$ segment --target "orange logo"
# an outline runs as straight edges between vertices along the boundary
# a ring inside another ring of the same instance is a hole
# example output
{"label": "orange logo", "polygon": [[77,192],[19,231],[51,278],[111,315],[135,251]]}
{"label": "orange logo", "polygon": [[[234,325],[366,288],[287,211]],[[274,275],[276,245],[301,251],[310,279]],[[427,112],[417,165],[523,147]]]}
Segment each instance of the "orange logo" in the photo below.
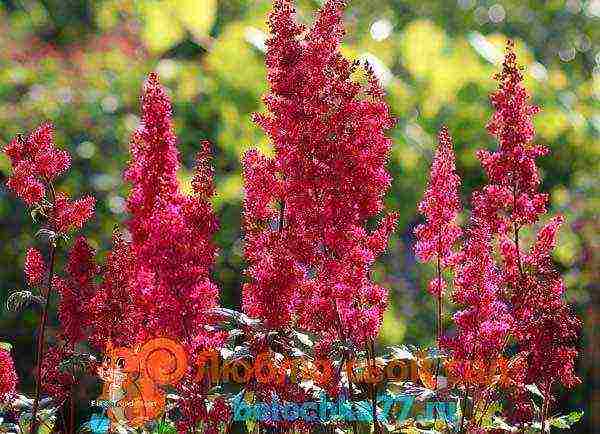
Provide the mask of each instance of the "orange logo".
{"label": "orange logo", "polygon": [[111,421],[111,430],[117,426],[141,427],[147,422],[156,418],[163,413],[165,405],[165,393],[159,386],[175,384],[182,378],[188,367],[188,359],[184,348],[178,343],[166,338],[155,338],[134,349],[123,347],[114,348],[110,342],[107,346],[104,360],[98,371],[98,375],[104,382],[102,394],[99,399],[108,406],[108,415]]}

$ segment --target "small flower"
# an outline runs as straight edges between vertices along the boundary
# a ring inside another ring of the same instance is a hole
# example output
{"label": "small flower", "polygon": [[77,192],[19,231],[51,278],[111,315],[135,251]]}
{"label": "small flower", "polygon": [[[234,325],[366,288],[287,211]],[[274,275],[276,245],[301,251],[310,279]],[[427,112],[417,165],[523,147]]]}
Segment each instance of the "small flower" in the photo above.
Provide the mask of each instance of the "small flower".
{"label": "small flower", "polygon": [[88,220],[94,215],[95,198],[90,195],[72,202],[65,193],[58,193],[51,217],[52,222],[57,231],[63,234],[73,230],[81,229],[87,220]]}
{"label": "small flower", "polygon": [[53,126],[46,122],[33,131],[26,139],[21,136],[16,137],[3,150],[11,162],[14,171],[8,179],[7,186],[29,206],[40,202],[45,195],[46,191],[45,185],[67,171],[71,162],[70,156],[67,151],[57,149],[54,144],[53,137]]}
{"label": "small flower", "polygon": [[41,285],[46,274],[46,264],[44,259],[42,255],[38,250],[34,248],[30,248],[26,254],[24,268],[25,274],[28,281],[29,285],[33,287]]}

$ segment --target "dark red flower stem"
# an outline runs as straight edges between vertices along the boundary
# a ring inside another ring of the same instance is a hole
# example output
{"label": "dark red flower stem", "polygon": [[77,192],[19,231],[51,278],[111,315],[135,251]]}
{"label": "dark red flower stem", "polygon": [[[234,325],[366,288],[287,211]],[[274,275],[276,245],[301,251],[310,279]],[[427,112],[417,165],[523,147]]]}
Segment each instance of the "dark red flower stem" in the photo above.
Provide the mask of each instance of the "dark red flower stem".
{"label": "dark red flower stem", "polygon": [[443,332],[442,325],[442,290],[441,292],[442,284],[442,276],[441,269],[440,256],[438,253],[437,258],[437,272],[438,284],[439,292],[437,300],[437,345],[439,349],[442,336]]}
{"label": "dark red flower stem", "polygon": [[464,433],[464,425],[465,415],[467,407],[468,401],[468,389],[465,384],[465,390],[464,395],[461,412],[461,418],[460,422],[459,433]]}
{"label": "dark red flower stem", "polygon": [[[377,417],[377,412],[376,399],[377,401],[376,392],[376,385],[374,381],[372,381],[370,387],[371,396],[372,418],[374,426],[374,434],[380,434],[380,428],[379,423]],[[375,354],[375,345],[373,339],[369,339],[367,343],[367,349],[369,368],[374,370],[376,369]]]}
{"label": "dark red flower stem", "polygon": [[52,241],[50,245],[50,261],[49,274],[46,295],[45,302],[40,323],[38,330],[37,349],[36,382],[36,390],[32,410],[32,419],[30,433],[35,434],[39,425],[37,419],[37,414],[39,406],[41,391],[42,380],[41,376],[42,366],[44,355],[45,339],[45,335],[48,318],[51,291],[54,274],[56,247],[55,241]]}
{"label": "dark red flower stem", "polygon": [[[340,366],[342,370],[345,362],[352,360],[348,346],[348,342],[339,311],[337,299],[335,301],[335,310],[337,319],[338,327],[338,333],[342,339],[342,342],[345,348],[343,354]],[[352,376],[347,372],[348,380],[349,400],[352,405],[354,398],[354,393],[352,381]],[[356,420],[352,420],[352,428],[353,434],[358,434],[358,426]]]}
{"label": "dark red flower stem", "polygon": [[[37,418],[42,385],[42,380],[41,375],[45,346],[45,336],[48,318],[52,285],[54,278],[54,272],[57,246],[55,237],[50,240],[50,262],[47,287],[44,306],[40,323],[38,330],[37,351],[36,380],[36,387],[35,396],[32,408],[32,414],[30,434],[36,434],[39,425]],[[49,191],[51,204],[51,208],[50,213],[54,212],[56,197],[56,193],[53,184],[48,179],[43,179]]]}

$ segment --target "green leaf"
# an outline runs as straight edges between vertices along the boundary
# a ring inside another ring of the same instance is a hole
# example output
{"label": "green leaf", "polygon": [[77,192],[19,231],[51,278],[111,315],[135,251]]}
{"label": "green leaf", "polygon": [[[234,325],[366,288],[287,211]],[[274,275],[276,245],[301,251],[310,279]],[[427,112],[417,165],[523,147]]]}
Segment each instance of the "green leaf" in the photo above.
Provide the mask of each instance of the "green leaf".
{"label": "green leaf", "polygon": [[543,398],[543,395],[537,386],[538,385],[532,384],[525,386],[528,391],[533,394],[541,398]]}
{"label": "green leaf", "polygon": [[177,432],[176,428],[170,421],[163,419],[162,419],[158,421],[156,428],[153,432],[153,433],[158,434],[176,434]]}
{"label": "green leaf", "polygon": [[566,415],[561,416],[552,418],[549,422],[551,426],[562,429],[568,429],[572,427],[576,423],[580,421],[584,414],[584,411],[578,410],[570,413]]}
{"label": "green leaf", "polygon": [[0,349],[2,349],[10,352],[12,349],[12,345],[10,343],[6,342],[0,342]]}

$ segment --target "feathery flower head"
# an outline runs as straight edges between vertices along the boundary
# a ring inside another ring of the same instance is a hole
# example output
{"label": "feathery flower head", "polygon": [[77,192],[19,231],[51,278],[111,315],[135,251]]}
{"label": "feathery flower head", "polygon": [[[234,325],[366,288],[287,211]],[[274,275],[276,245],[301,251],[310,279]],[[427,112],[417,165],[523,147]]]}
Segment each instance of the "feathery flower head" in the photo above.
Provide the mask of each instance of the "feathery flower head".
{"label": "feathery flower head", "polygon": [[248,314],[257,316],[274,328],[284,328],[296,324],[322,334],[335,330],[358,342],[377,335],[386,301],[386,291],[371,282],[367,271],[384,248],[394,225],[394,215],[385,217],[376,231],[369,233],[365,228],[366,221],[384,210],[383,199],[392,181],[385,168],[392,142],[384,133],[394,124],[387,105],[373,87],[376,80],[371,76],[368,90],[349,78],[358,65],[349,63],[340,53],[340,42],[344,34],[343,17],[344,1],[327,0],[319,11],[312,26],[306,28],[296,21],[293,1],[275,0],[269,20],[271,36],[267,41],[266,61],[270,91],[264,98],[268,112],[254,115],[254,120],[271,139],[276,154],[270,159],[254,150],[247,152],[243,160],[244,188],[244,226],[246,234],[245,254],[250,265],[248,271],[250,280],[243,288],[243,308]]}
{"label": "feathery flower head", "polygon": [[[440,129],[438,140],[439,144],[432,163],[429,182],[423,199],[418,206],[418,211],[426,217],[426,222],[416,227],[414,231],[417,241],[415,247],[415,252],[420,261],[425,262],[439,260],[441,266],[449,266],[455,262],[457,255],[453,251],[453,246],[463,233],[456,221],[461,208],[459,195],[460,179],[456,173],[455,162],[452,140],[445,126]],[[438,297],[443,291],[443,284],[437,278],[430,282],[428,291]]]}
{"label": "feathery flower head", "polygon": [[95,261],[95,253],[84,236],[79,236],[76,240],[69,254],[68,260],[65,268],[66,276],[60,280],[57,288],[60,298],[58,314],[61,325],[61,334],[65,341],[74,344],[85,339],[87,335],[87,330],[91,323],[89,304],[97,289],[94,280],[99,272],[99,268]]}
{"label": "feathery flower head", "polygon": [[8,144],[3,150],[11,162],[13,171],[8,180],[7,186],[29,206],[41,201],[46,193],[45,183],[51,182],[70,168],[71,158],[67,151],[57,149],[54,144],[53,135],[53,126],[49,123],[43,123],[26,138],[19,135]]}
{"label": "feathery flower head", "polygon": [[14,363],[9,350],[0,347],[0,404],[1,404],[10,399],[15,394],[18,381],[18,378],[15,369]]}
{"label": "feathery flower head", "polygon": [[46,264],[44,259],[40,251],[34,248],[29,248],[26,254],[24,266],[24,271],[29,285],[33,287],[41,285],[46,274]]}
{"label": "feathery flower head", "polygon": [[214,191],[213,172],[210,166],[210,146],[204,142],[197,158],[198,162],[192,184],[194,196],[186,196],[181,192],[177,178],[179,163],[176,137],[173,131],[171,102],[165,89],[160,85],[157,74],[151,73],[145,85],[141,99],[141,125],[133,134],[130,144],[132,158],[124,177],[133,185],[127,202],[131,217],[127,223],[132,236],[131,252],[133,256],[132,273],[129,288],[144,316],[144,332],[147,336],[162,335],[170,336],[185,344],[191,355],[195,350],[214,344],[220,335],[206,331],[209,310],[218,304],[219,290],[210,279],[210,271],[218,251],[211,238],[219,226],[210,202]]}
{"label": "feathery flower head", "polygon": [[48,215],[51,226],[57,233],[65,234],[71,230],[81,228],[86,221],[92,217],[96,200],[90,196],[71,202],[65,193],[55,193],[50,185],[55,179],[69,168],[71,163],[71,157],[67,151],[57,149],[54,144],[53,133],[53,126],[46,122],[33,131],[26,139],[19,135],[8,144],[4,149],[11,162],[13,170],[6,185],[29,206],[40,204],[46,196],[47,188],[50,187],[49,198],[51,206]]}
{"label": "feathery flower head", "polygon": [[[130,288],[135,266],[130,244],[123,237],[120,233],[115,231],[112,240],[112,248],[107,255],[102,276],[102,281],[89,302],[90,331],[88,339],[93,348],[104,353],[108,341],[117,346],[131,346],[141,342],[142,338],[141,326],[143,318],[141,307],[142,303],[138,302],[133,296],[133,292]],[[115,318],[119,319],[118,323]]]}
{"label": "feathery flower head", "polygon": [[494,152],[482,150],[477,153],[489,179],[489,184],[484,188],[487,198],[482,205],[481,215],[487,218],[491,228],[495,232],[505,233],[512,229],[511,225],[534,224],[545,211],[547,194],[538,193],[540,179],[536,163],[537,158],[548,153],[548,148],[531,144],[535,134],[532,117],[539,112],[539,107],[529,104],[530,95],[522,85],[523,77],[516,62],[516,56],[513,50],[513,43],[509,41],[501,73],[496,76],[500,86],[490,99],[495,111],[487,126],[488,132],[498,140],[498,150]]}

